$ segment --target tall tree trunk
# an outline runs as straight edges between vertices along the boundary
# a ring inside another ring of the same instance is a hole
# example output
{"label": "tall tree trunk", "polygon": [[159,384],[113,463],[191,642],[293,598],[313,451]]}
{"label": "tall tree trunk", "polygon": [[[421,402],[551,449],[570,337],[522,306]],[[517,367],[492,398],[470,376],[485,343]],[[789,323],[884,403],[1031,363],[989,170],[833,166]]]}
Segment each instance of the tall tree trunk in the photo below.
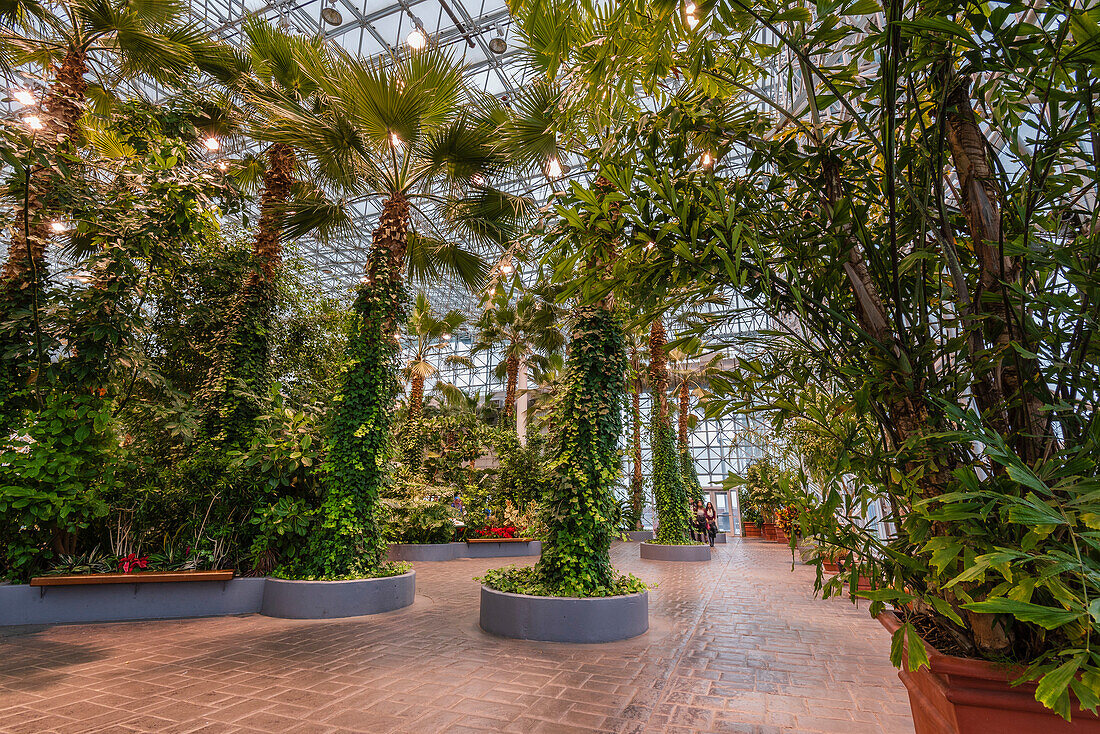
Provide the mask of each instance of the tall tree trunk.
{"label": "tall tree trunk", "polygon": [[669,382],[669,373],[665,348],[667,339],[662,319],[659,315],[651,322],[649,341],[650,367],[650,386],[656,412],[660,420],[667,420],[668,414],[667,394]]}
{"label": "tall tree trunk", "polygon": [[632,394],[632,449],[633,471],[631,486],[631,504],[636,521],[635,530],[642,530],[642,511],[644,502],[643,491],[643,479],[641,433],[641,370],[636,345],[632,345],[630,361],[632,374],[631,384]]}
{"label": "tall tree trunk", "polygon": [[342,576],[378,568],[385,558],[385,545],[379,517],[379,496],[387,474],[386,460],[394,406],[400,389],[398,331],[406,319],[405,298],[402,275],[408,240],[409,204],[399,192],[384,201],[365,268],[368,276],[359,289],[354,307],[356,315],[347,344],[348,366],[335,404],[326,465],[328,479],[321,509],[320,530],[315,534],[313,560],[325,575]]}
{"label": "tall tree trunk", "polygon": [[502,423],[507,426],[514,426],[516,422],[515,408],[516,404],[516,392],[518,380],[519,362],[519,358],[515,356],[509,356],[506,360],[506,370],[507,370],[505,399],[504,401]]}
{"label": "tall tree trunk", "polygon": [[1043,401],[1034,393],[1040,379],[1037,363],[1020,355],[1010,346],[1024,318],[1011,288],[1020,284],[1022,267],[1019,258],[1002,255],[1000,196],[988,157],[989,145],[977,122],[970,99],[968,76],[949,81],[944,110],[944,130],[959,184],[962,210],[967,221],[979,268],[979,278],[974,303],[984,316],[981,320],[994,354],[981,377],[986,389],[978,390],[978,397],[988,420],[1017,450],[1027,463],[1031,463],[1048,455],[1053,446],[1051,426],[1043,411]]}
{"label": "tall tree trunk", "polygon": [[270,386],[270,344],[268,340],[274,303],[276,278],[282,263],[282,245],[279,225],[295,181],[296,154],[290,146],[276,143],[267,150],[267,166],[262,179],[263,186],[260,197],[261,214],[252,248],[253,264],[229,307],[227,321],[219,337],[217,351],[200,395],[200,402],[205,404],[204,424],[209,436],[232,445],[240,444],[248,438],[252,421],[259,413],[260,406],[237,395],[238,385],[253,394],[266,393]]}
{"label": "tall tree trunk", "polygon": [[423,414],[424,377],[420,375],[413,375],[411,381],[408,415],[409,422],[419,421]]}
{"label": "tall tree trunk", "polygon": [[681,380],[679,387],[678,438],[681,451],[686,450],[688,446],[688,417],[690,410],[690,396],[689,385],[686,378]]}

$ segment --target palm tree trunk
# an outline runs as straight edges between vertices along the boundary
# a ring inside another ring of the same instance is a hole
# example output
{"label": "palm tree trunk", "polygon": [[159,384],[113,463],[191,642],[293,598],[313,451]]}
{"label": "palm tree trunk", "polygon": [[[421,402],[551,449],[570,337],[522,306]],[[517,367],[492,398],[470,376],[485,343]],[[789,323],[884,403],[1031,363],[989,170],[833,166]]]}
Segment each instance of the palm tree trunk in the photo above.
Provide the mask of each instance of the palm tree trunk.
{"label": "palm tree trunk", "polygon": [[419,375],[412,375],[409,403],[408,419],[409,423],[418,422],[423,413],[424,377]]}
{"label": "palm tree trunk", "polygon": [[632,396],[632,422],[633,426],[632,445],[633,474],[631,484],[631,505],[636,521],[635,530],[642,530],[643,486],[642,452],[641,439],[641,372],[636,344],[631,346],[631,365],[632,377],[631,382]]}
{"label": "palm tree trunk", "polygon": [[681,451],[686,450],[688,444],[688,418],[690,407],[690,393],[687,379],[682,379],[679,386],[679,401],[678,434],[679,443]]}
{"label": "palm tree trunk", "polygon": [[516,387],[518,382],[519,358],[513,355],[508,357],[506,361],[507,376],[506,389],[503,411],[503,420],[504,424],[510,426],[515,424]]}
{"label": "palm tree trunk", "polygon": [[650,381],[651,393],[655,402],[655,409],[660,420],[667,420],[668,412],[667,393],[669,382],[669,373],[665,348],[667,340],[666,331],[663,325],[662,319],[660,315],[651,322],[649,341],[650,365]]}

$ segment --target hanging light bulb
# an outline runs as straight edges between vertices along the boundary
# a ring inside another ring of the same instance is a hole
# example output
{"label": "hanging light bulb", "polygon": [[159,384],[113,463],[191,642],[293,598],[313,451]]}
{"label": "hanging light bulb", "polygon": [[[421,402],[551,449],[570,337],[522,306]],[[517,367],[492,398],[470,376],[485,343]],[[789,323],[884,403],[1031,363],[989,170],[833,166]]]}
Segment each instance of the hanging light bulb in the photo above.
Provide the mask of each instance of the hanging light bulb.
{"label": "hanging light bulb", "polygon": [[471,178],[471,183],[477,186],[484,186],[486,183],[486,179],[479,173],[475,173]]}
{"label": "hanging light bulb", "polygon": [[414,50],[421,50],[427,46],[428,38],[418,27],[408,34],[406,41],[409,47]]}
{"label": "hanging light bulb", "polygon": [[30,90],[20,89],[13,92],[13,98],[21,104],[25,106],[34,106],[36,103],[36,99],[34,95]]}
{"label": "hanging light bulb", "polygon": [[228,170],[229,165],[226,160],[220,160],[217,165],[220,171],[225,172]]}
{"label": "hanging light bulb", "polygon": [[698,19],[695,14],[697,9],[695,4],[689,0],[685,5],[686,21],[689,28],[693,28],[698,23]]}
{"label": "hanging light bulb", "polygon": [[372,281],[369,275],[363,275],[360,280],[360,284],[361,283],[365,285],[370,285]]}
{"label": "hanging light bulb", "polygon": [[655,242],[651,240],[649,241],[648,241],[645,247],[646,251],[652,251],[655,247]]}
{"label": "hanging light bulb", "polygon": [[708,168],[712,167],[714,162],[713,158],[709,152],[709,150],[702,155],[701,163],[704,168]]}
{"label": "hanging light bulb", "polygon": [[563,174],[563,169],[561,164],[557,157],[552,157],[548,160],[546,172],[548,176],[553,179],[559,179]]}
{"label": "hanging light bulb", "polygon": [[441,335],[441,337],[443,341],[450,341],[451,337],[453,336],[449,333],[445,333]]}
{"label": "hanging light bulb", "polygon": [[216,137],[212,136],[207,136],[203,141],[203,145],[208,151],[213,152],[220,150],[220,141]]}
{"label": "hanging light bulb", "polygon": [[505,275],[511,275],[514,271],[514,267],[509,262],[505,262],[500,265],[500,272]]}
{"label": "hanging light bulb", "polygon": [[399,148],[402,146],[402,141],[396,132],[391,132],[390,137],[390,142],[394,147]]}
{"label": "hanging light bulb", "polygon": [[44,124],[39,116],[35,115],[28,115],[23,118],[24,122],[30,130],[35,131],[41,130],[44,128]]}
{"label": "hanging light bulb", "polygon": [[59,220],[55,220],[50,223],[51,230],[55,233],[64,233],[67,229],[67,225],[63,222]]}

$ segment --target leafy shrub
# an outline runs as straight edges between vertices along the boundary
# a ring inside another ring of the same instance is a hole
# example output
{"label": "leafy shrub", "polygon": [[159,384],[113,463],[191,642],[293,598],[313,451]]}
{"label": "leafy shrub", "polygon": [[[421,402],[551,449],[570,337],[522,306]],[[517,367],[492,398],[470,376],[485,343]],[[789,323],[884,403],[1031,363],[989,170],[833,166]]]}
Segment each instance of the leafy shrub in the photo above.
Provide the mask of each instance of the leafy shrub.
{"label": "leafy shrub", "polygon": [[[546,582],[537,573],[534,567],[510,567],[488,570],[484,575],[475,579],[489,587],[501,592],[540,596],[563,597],[579,596],[560,585]],[[639,593],[655,586],[648,586],[642,581],[631,574],[612,576],[608,583],[589,587],[585,590],[584,597],[601,597],[625,595]]]}
{"label": "leafy shrub", "polygon": [[386,524],[386,536],[391,542],[424,544],[447,543],[453,539],[455,530],[453,509],[445,502],[422,493],[414,493],[398,499],[387,498],[382,501],[387,511]]}

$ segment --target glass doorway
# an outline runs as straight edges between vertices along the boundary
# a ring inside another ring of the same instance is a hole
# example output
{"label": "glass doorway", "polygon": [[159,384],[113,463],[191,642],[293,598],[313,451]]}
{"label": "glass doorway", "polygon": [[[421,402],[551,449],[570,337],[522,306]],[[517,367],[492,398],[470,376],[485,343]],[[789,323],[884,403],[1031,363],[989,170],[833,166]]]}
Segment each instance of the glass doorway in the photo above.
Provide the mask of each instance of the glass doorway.
{"label": "glass doorway", "polygon": [[732,512],[733,508],[731,502],[730,491],[718,488],[704,488],[703,491],[705,500],[713,503],[717,516],[717,523],[719,532],[725,532],[730,533],[734,531],[734,524],[736,521],[736,513]]}

